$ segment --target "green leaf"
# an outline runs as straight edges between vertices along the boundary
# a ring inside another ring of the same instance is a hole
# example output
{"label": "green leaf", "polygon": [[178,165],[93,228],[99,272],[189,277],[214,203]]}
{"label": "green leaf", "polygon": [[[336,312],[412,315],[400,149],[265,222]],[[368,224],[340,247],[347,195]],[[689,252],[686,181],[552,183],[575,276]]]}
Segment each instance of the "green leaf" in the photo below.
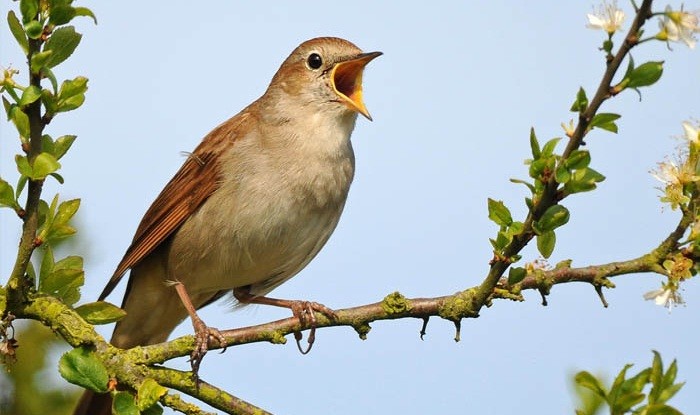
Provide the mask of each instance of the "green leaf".
{"label": "green leaf", "polygon": [[530,183],[524,180],[511,178],[510,180],[512,183],[521,184],[525,185],[534,195],[535,192],[535,187]]}
{"label": "green leaf", "polygon": [[95,325],[107,324],[121,320],[126,315],[125,311],[110,303],[103,301],[96,301],[98,302],[86,303],[76,308],[75,311],[85,320],[89,323]]}
{"label": "green leaf", "polygon": [[677,374],[677,361],[674,359],[666,373],[664,375],[662,383],[663,386],[666,387],[673,385],[675,381]]}
{"label": "green leaf", "polygon": [[53,52],[46,65],[50,68],[54,67],[67,59],[74,51],[80,42],[82,35],[76,32],[72,26],[66,26],[55,30],[46,43],[44,49],[45,51],[50,50]]}
{"label": "green leaf", "polygon": [[664,403],[671,399],[685,384],[685,381],[680,383],[669,386],[662,391],[659,397],[659,401],[660,403]]}
{"label": "green leaf", "polygon": [[58,101],[51,91],[47,89],[42,89],[42,101],[45,107],[48,114],[55,114],[58,110]]}
{"label": "green leaf", "polygon": [[58,99],[64,100],[68,98],[76,95],[83,94],[88,90],[87,85],[88,79],[82,76],[79,76],[72,80],[67,80],[62,83],[58,95]]}
{"label": "green leaf", "polygon": [[69,305],[76,303],[80,298],[80,292],[79,288],[84,284],[84,271],[81,269],[56,269],[43,281],[44,288],[42,292],[52,295]]}
{"label": "green leaf", "polygon": [[34,85],[28,87],[24,90],[22,95],[18,104],[20,107],[24,107],[38,100],[41,96],[41,89]]}
{"label": "green leaf", "polygon": [[623,384],[623,390],[628,391],[638,392],[642,392],[645,386],[649,381],[649,376],[651,371],[650,368],[646,368],[638,373],[638,374],[626,380]]}
{"label": "green leaf", "polygon": [[30,67],[32,73],[39,73],[46,65],[53,52],[51,51],[44,51],[33,54],[31,58]]}
{"label": "green leaf", "polygon": [[54,156],[46,152],[42,152],[34,159],[33,168],[33,175],[28,177],[35,180],[44,179],[45,177],[59,169],[61,166]]}
{"label": "green leaf", "polygon": [[577,93],[576,98],[569,111],[576,112],[581,112],[585,111],[588,106],[588,101],[585,90],[581,86]]}
{"label": "green leaf", "polygon": [[18,172],[22,175],[29,177],[33,175],[32,167],[30,165],[28,160],[26,156],[15,155],[15,160],[17,167]]}
{"label": "green leaf", "polygon": [[650,379],[652,386],[651,390],[649,394],[649,403],[652,404],[657,403],[660,394],[662,389],[663,374],[663,363],[660,354],[656,350],[652,350],[654,356],[651,368]]}
{"label": "green leaf", "polygon": [[508,285],[512,285],[516,284],[520,282],[526,277],[527,273],[525,269],[521,267],[512,267],[509,269],[508,280]]}
{"label": "green leaf", "polygon": [[22,109],[14,105],[10,110],[10,114],[9,118],[14,124],[20,136],[26,139],[30,138],[30,128],[29,119],[26,113],[22,111]]}
{"label": "green leaf", "polygon": [[138,395],[138,408],[142,411],[155,405],[161,397],[167,393],[168,389],[160,385],[154,380],[148,377],[139,387],[137,397]]}
{"label": "green leaf", "polygon": [[17,106],[15,104],[11,104],[4,94],[2,97],[3,106],[5,110],[8,120],[10,119],[10,113],[12,109],[13,108]]}
{"label": "green leaf", "polygon": [[39,291],[45,291],[44,282],[49,276],[53,272],[55,264],[54,258],[53,251],[50,246],[46,245],[42,259],[40,267],[39,280]]}
{"label": "green leaf", "polygon": [[8,207],[17,210],[21,208],[16,201],[14,190],[10,184],[4,180],[0,178],[0,207]]}
{"label": "green leaf", "polygon": [[557,137],[550,140],[546,143],[545,144],[542,149],[542,158],[548,157],[552,155],[556,146],[561,139],[561,137]]}
{"label": "green leaf", "polygon": [[73,199],[66,201],[62,202],[58,207],[57,213],[54,219],[54,224],[58,225],[62,225],[67,223],[75,214],[78,210],[80,205],[81,199]]}
{"label": "green leaf", "polygon": [[19,45],[22,49],[25,55],[28,54],[29,49],[28,44],[28,40],[21,22],[19,20],[14,12],[9,10],[7,18],[8,25],[15,39]]}
{"label": "green leaf", "polygon": [[649,405],[644,413],[646,415],[683,415],[683,413],[672,407],[667,405]]}
{"label": "green leaf", "polygon": [[608,398],[607,397],[607,393],[598,379],[587,371],[582,371],[577,373],[574,380],[579,385],[594,392],[598,396],[604,399]]}
{"label": "green leaf", "polygon": [[534,183],[535,193],[539,193],[543,189],[544,185],[544,181],[554,172],[556,164],[556,157],[552,155],[545,157],[543,152],[543,157],[537,160],[532,162],[529,169],[529,174],[532,178],[536,179]]}
{"label": "green leaf", "polygon": [[126,392],[118,392],[113,396],[112,411],[112,415],[139,415],[139,410],[134,399],[132,395]]}
{"label": "green leaf", "polygon": [[574,150],[564,162],[564,164],[567,168],[575,170],[585,168],[590,164],[591,158],[590,153],[586,150]]}
{"label": "green leaf", "polygon": [[541,152],[538,141],[536,137],[534,127],[531,127],[530,134],[530,144],[531,150],[533,157],[534,161],[540,158]]}
{"label": "green leaf", "polygon": [[39,290],[48,294],[53,295],[70,305],[78,301],[80,296],[79,288],[84,284],[83,259],[78,256],[69,256],[53,264],[53,257],[51,249],[47,247],[40,273]]}
{"label": "green leaf", "polygon": [[23,190],[26,185],[28,179],[27,176],[22,175],[18,178],[18,182],[15,188],[15,197],[18,198],[21,194]]}
{"label": "green leaf", "polygon": [[56,139],[55,144],[53,155],[58,159],[62,158],[70,148],[77,137],[78,136],[72,135],[65,135]]}
{"label": "green leaf", "polygon": [[77,16],[84,16],[91,17],[93,20],[95,24],[97,24],[97,20],[95,16],[91,10],[85,7],[77,7],[75,8],[74,8],[76,17]]}
{"label": "green leaf", "polygon": [[589,124],[589,129],[598,128],[606,130],[614,133],[618,133],[618,128],[614,121],[620,118],[621,116],[617,114],[609,113],[601,113],[595,115]]}
{"label": "green leaf", "polygon": [[632,88],[637,88],[651,85],[657,82],[661,77],[663,70],[663,61],[649,61],[635,68],[627,75],[628,81],[625,87]]}
{"label": "green leaf", "polygon": [[64,184],[64,177],[57,173],[51,173],[50,176],[55,178],[60,184]]}
{"label": "green leaf", "polygon": [[25,25],[36,17],[39,10],[39,0],[20,0],[20,9],[22,16],[23,20],[22,20]]}
{"label": "green leaf", "polygon": [[524,230],[524,225],[522,222],[514,221],[508,226],[507,233],[510,235],[516,235],[522,233]]}
{"label": "green leaf", "polygon": [[68,225],[53,225],[50,230],[46,236],[46,240],[53,242],[73,235],[77,232],[76,229]]}
{"label": "green leaf", "polygon": [[95,357],[93,353],[86,349],[81,347],[72,350],[64,354],[59,361],[59,372],[63,378],[69,382],[90,390],[102,393],[108,392],[108,383],[109,379],[107,371],[103,364]]}
{"label": "green leaf", "polygon": [[615,403],[620,395],[623,391],[622,389],[625,379],[627,370],[628,370],[633,366],[630,364],[626,364],[616,377],[611,386],[608,398],[608,402],[612,408],[615,404]]}
{"label": "green leaf", "polygon": [[512,222],[512,217],[510,212],[507,208],[502,201],[497,201],[490,198],[488,200],[488,207],[489,219],[490,219],[500,226],[509,226]]}
{"label": "green leaf", "polygon": [[558,165],[555,171],[555,180],[559,183],[563,184],[567,183],[570,179],[571,178],[571,174],[568,168],[567,169],[565,165]]}
{"label": "green leaf", "polygon": [[555,246],[556,240],[556,236],[554,231],[547,231],[538,235],[537,236],[537,247],[539,252],[545,259],[550,257],[552,253]]}
{"label": "green leaf", "polygon": [[628,412],[634,406],[643,401],[646,395],[640,392],[627,392],[618,396],[613,405],[611,405],[613,409],[613,413],[618,414],[623,414]]}
{"label": "green leaf", "polygon": [[43,33],[44,28],[38,21],[33,20],[25,24],[25,31],[30,39],[39,39]]}
{"label": "green leaf", "polygon": [[57,80],[55,76],[51,70],[48,67],[44,66],[41,72],[43,76],[50,80],[53,90],[54,95],[57,94],[58,86]]}
{"label": "green leaf", "polygon": [[586,168],[577,170],[574,172],[570,181],[566,183],[564,190],[569,194],[579,193],[592,190],[596,188],[596,183],[601,182],[606,178],[592,168]]}
{"label": "green leaf", "polygon": [[558,204],[549,207],[537,221],[537,228],[543,232],[551,231],[567,223],[570,217],[569,211],[563,206]]}
{"label": "green leaf", "polygon": [[84,103],[85,97],[82,93],[71,97],[64,100],[59,100],[57,104],[57,112],[65,112],[73,110],[79,107]]}
{"label": "green leaf", "polygon": [[42,151],[46,152],[53,155],[55,154],[55,145],[53,140],[50,135],[46,134],[43,134],[41,138],[42,147]]}
{"label": "green leaf", "polygon": [[76,15],[76,11],[72,6],[68,5],[58,5],[50,8],[50,21],[55,25],[63,25],[69,23]]}

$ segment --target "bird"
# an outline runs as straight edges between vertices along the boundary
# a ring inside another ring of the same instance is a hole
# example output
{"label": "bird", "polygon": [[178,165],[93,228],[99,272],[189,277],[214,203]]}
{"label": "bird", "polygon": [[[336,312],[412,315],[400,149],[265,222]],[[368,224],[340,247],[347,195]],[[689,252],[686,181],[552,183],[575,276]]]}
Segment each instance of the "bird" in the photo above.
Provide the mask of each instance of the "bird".
{"label": "bird", "polygon": [[[300,43],[282,63],[263,95],[234,116],[213,129],[187,157],[181,167],[156,198],[141,220],[131,244],[99,297],[103,301],[130,269],[130,273],[122,305],[127,315],[117,322],[110,343],[122,349],[164,342],[179,323],[189,316],[195,330],[196,346],[191,356],[193,371],[196,372],[212,338],[223,344],[223,338],[217,329],[207,326],[195,311],[231,293],[240,304],[267,304],[289,308],[297,318],[314,322],[314,311],[333,316],[332,310],[316,302],[270,298],[265,295],[297,274],[315,257],[334,231],[343,211],[355,170],[355,158],[350,138],[359,114],[372,121],[364,102],[362,80],[365,66],[383,52],[365,53],[351,42],[337,37],[319,37]],[[74,414],[110,413],[111,400],[108,396],[85,391]]]}

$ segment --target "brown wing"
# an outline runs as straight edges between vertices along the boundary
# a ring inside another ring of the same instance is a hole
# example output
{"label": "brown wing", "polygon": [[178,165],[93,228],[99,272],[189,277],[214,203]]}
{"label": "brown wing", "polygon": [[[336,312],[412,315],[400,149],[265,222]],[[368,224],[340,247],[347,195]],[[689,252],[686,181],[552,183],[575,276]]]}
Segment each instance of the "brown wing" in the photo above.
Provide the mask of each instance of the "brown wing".
{"label": "brown wing", "polygon": [[144,215],[131,244],[99,298],[102,301],[116,286],[126,271],[134,266],[152,252],[188,219],[220,185],[218,164],[221,154],[241,132],[241,123],[248,118],[248,113],[244,111],[222,124],[208,134],[162,191]]}

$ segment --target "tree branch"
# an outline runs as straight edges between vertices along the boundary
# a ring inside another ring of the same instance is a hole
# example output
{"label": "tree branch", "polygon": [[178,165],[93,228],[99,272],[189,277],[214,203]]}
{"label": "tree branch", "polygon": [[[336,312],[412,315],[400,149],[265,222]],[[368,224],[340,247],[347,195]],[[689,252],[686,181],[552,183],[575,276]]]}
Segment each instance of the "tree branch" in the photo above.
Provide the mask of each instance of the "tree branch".
{"label": "tree branch", "polygon": [[[565,159],[583,144],[583,139],[588,132],[591,121],[604,101],[611,97],[611,82],[628,53],[638,42],[638,33],[647,19],[651,17],[651,8],[652,0],[644,0],[637,12],[634,20],[622,44],[612,60],[607,63],[607,67],[595,94],[585,111],[580,113],[578,124],[573,132],[561,157]],[[492,260],[490,269],[488,274],[476,291],[476,296],[473,300],[476,314],[485,305],[506,269],[511,265],[513,259],[534,237],[533,222],[539,218],[548,208],[558,203],[557,192],[558,185],[553,174],[549,179],[542,197],[535,202],[524,223],[524,231],[514,236],[512,241],[506,248],[503,253]]]}

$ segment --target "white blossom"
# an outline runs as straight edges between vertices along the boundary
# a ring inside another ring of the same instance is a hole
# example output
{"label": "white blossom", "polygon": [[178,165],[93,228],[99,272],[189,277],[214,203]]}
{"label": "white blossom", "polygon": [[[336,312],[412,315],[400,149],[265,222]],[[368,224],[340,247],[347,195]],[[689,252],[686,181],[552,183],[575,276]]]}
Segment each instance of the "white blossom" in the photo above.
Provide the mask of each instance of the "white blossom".
{"label": "white blossom", "polygon": [[670,6],[667,6],[663,18],[659,22],[661,32],[656,37],[660,39],[675,42],[683,42],[691,49],[695,47],[696,41],[694,34],[700,31],[698,12],[687,12],[682,9],[678,11],[672,10]]}
{"label": "white blossom", "polygon": [[625,18],[625,12],[618,8],[615,0],[610,2],[604,1],[596,12],[587,14],[588,22],[587,27],[593,29],[601,29],[611,35],[619,29],[623,23]]}

